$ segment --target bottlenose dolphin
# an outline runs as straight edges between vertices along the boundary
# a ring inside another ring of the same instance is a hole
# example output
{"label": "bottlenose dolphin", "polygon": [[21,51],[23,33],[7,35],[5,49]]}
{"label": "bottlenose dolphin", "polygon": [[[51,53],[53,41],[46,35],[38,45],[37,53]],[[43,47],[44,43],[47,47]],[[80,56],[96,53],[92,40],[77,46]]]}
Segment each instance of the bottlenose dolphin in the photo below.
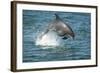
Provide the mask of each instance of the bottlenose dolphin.
{"label": "bottlenose dolphin", "polygon": [[54,31],[57,32],[58,35],[62,37],[62,39],[66,39],[70,37],[72,37],[74,40],[75,35],[72,29],[68,24],[69,23],[65,23],[56,13],[55,15],[56,17],[52,23],[48,25],[48,26],[42,34],[41,37],[50,31]]}

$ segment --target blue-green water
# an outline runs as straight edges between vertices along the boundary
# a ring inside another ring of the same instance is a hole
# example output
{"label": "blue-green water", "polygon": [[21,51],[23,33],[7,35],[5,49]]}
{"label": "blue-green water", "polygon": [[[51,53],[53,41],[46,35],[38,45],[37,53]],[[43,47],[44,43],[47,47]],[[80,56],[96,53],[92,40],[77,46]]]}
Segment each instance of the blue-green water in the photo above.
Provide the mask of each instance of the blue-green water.
{"label": "blue-green water", "polygon": [[[90,56],[91,50],[91,43],[90,45],[91,39],[91,28],[90,30],[91,22],[91,14],[89,13],[84,13],[68,12],[62,12],[46,11],[41,11],[27,10],[23,10],[23,62],[31,62],[48,61],[62,61],[67,60],[65,61],[70,60],[78,60],[91,59],[91,54]],[[55,15],[53,14],[57,13],[61,19],[63,19],[64,22],[68,22],[73,30],[75,34],[75,38],[74,40],[70,38],[66,40],[61,40],[62,44],[61,44],[57,47],[46,47],[46,49],[44,49],[44,47],[39,46],[35,45],[36,38],[39,32],[46,28],[46,27],[49,23],[55,19]]]}

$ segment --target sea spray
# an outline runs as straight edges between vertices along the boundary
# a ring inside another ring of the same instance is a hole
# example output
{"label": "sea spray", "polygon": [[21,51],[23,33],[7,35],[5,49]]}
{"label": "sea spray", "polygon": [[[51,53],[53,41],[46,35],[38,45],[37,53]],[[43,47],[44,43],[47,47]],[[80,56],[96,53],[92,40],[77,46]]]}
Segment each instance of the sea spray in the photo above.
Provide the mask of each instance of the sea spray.
{"label": "sea spray", "polygon": [[59,46],[60,44],[60,39],[56,32],[52,31],[49,31],[49,32],[45,34],[40,38],[41,34],[41,33],[37,35],[36,44],[35,42],[36,45],[45,46]]}

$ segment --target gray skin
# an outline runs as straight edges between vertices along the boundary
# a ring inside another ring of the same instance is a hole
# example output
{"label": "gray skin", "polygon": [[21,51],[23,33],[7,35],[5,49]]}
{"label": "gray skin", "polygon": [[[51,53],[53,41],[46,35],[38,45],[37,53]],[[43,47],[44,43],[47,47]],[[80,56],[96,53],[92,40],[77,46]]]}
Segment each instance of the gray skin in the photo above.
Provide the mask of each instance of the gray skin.
{"label": "gray skin", "polygon": [[55,14],[56,18],[47,28],[42,34],[41,37],[50,31],[54,31],[57,32],[58,35],[62,37],[64,38],[62,39],[68,39],[66,38],[72,37],[74,39],[75,36],[73,31],[70,26],[63,21],[57,14]]}

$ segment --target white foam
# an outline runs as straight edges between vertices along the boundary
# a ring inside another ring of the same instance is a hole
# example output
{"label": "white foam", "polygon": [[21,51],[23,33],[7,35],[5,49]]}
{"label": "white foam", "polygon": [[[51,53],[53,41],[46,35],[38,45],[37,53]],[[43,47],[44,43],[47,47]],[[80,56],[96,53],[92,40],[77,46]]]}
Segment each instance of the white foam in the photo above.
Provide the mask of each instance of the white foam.
{"label": "white foam", "polygon": [[44,35],[40,38],[39,39],[39,35],[36,40],[36,45],[47,46],[59,46],[60,42],[60,40],[56,33],[51,31],[48,32],[48,33]]}

